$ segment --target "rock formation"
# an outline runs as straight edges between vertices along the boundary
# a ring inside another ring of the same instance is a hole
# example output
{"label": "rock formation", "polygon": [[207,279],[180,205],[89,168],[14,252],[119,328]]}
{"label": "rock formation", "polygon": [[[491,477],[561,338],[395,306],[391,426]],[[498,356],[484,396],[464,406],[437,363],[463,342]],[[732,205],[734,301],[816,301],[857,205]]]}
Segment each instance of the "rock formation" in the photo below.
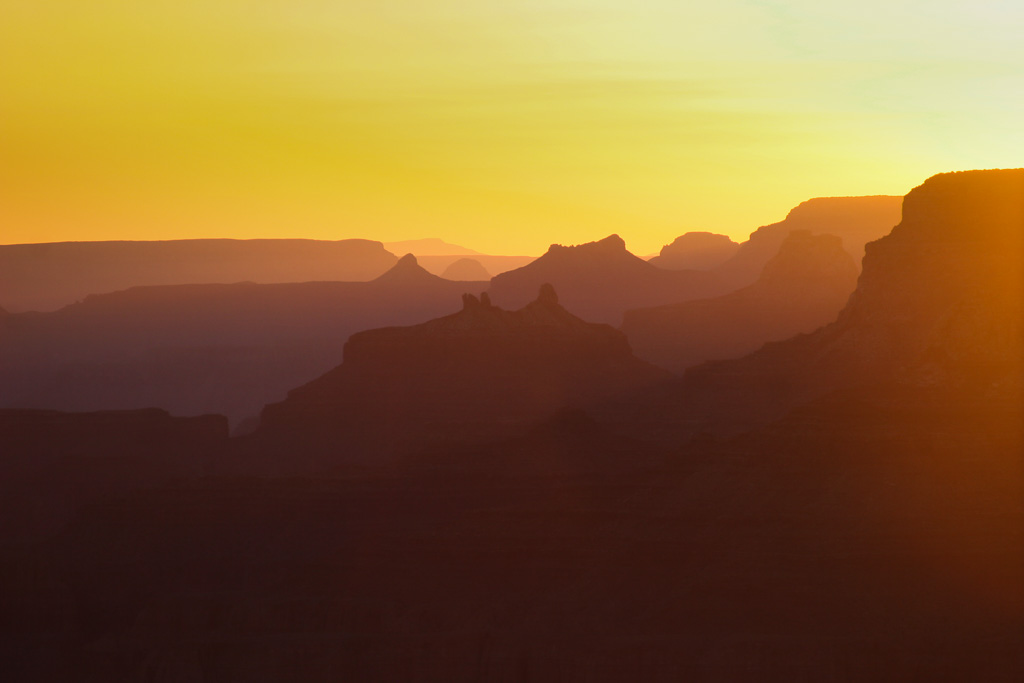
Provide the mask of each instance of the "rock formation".
{"label": "rock formation", "polygon": [[783,340],[800,333],[810,332],[834,320],[856,285],[858,270],[851,256],[843,249],[840,238],[830,235],[812,235],[807,231],[794,231],[789,234],[777,253],[766,265],[758,281],[749,286],[719,297],[626,312],[622,328],[638,356],[667,369],[678,372],[707,360],[737,358],[755,350],[767,342]]}
{"label": "rock formation", "polygon": [[464,295],[462,311],[420,325],[372,330],[353,335],[345,346],[343,364],[312,382],[290,392],[286,401],[266,407],[256,437],[287,436],[288,440],[311,437],[336,449],[362,447],[372,453],[407,449],[435,438],[451,442],[514,431],[565,407],[609,398],[662,380],[667,374],[633,357],[624,335],[609,326],[585,322],[562,309],[552,286],[544,285],[535,301],[517,311],[506,311],[491,304],[488,295]]}
{"label": "rock formation", "polygon": [[721,264],[734,255],[739,245],[726,235],[704,232],[687,232],[662,248],[659,255],[651,258],[648,262],[661,268],[673,270],[708,270]]}
{"label": "rock formation", "polygon": [[471,258],[461,258],[445,268],[441,276],[446,279],[457,281],[485,281],[490,280],[491,276],[483,265],[478,260]]}

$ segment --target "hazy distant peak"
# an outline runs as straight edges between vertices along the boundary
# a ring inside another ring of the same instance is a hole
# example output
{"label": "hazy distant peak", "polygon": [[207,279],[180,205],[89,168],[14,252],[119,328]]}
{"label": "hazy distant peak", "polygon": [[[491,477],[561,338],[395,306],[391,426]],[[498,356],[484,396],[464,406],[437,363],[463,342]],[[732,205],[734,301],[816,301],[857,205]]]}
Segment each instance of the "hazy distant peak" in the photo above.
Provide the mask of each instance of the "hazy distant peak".
{"label": "hazy distant peak", "polygon": [[442,278],[455,281],[485,281],[490,280],[491,276],[485,267],[478,260],[471,258],[465,257],[458,259],[450,264],[441,274]]}
{"label": "hazy distant peak", "polygon": [[437,276],[433,275],[420,266],[414,254],[408,253],[399,259],[393,267],[377,278],[373,282],[402,284],[426,281],[441,280]]}
{"label": "hazy distant peak", "polygon": [[438,238],[419,239],[389,242],[383,243],[384,248],[393,253],[411,252],[420,256],[435,255],[478,255],[480,252],[458,245],[446,242]]}

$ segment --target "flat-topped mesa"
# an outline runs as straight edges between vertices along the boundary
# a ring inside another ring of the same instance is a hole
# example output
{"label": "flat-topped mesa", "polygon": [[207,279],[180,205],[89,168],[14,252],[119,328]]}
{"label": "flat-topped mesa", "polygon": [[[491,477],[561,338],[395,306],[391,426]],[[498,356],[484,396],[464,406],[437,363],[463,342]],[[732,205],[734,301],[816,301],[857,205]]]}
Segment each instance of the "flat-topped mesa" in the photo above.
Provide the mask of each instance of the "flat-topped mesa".
{"label": "flat-topped mesa", "polygon": [[490,434],[528,424],[567,406],[577,406],[662,381],[667,374],[634,357],[624,335],[610,326],[583,321],[561,307],[551,285],[542,287],[536,300],[516,312],[491,305],[487,296],[464,295],[460,312],[417,325],[370,330],[353,335],[344,348],[344,363],[318,379],[289,393],[287,400],[267,406],[263,413],[260,434],[332,434],[328,443],[351,443],[371,454],[401,449],[394,440],[415,444],[428,433],[458,440],[468,435]]}

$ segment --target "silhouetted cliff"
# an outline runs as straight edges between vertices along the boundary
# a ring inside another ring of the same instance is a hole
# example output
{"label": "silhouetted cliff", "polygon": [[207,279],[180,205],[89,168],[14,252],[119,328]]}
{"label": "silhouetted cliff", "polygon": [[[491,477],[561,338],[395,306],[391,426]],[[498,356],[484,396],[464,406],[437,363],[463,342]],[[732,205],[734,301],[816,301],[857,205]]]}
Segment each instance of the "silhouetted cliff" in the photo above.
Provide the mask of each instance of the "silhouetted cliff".
{"label": "silhouetted cliff", "polygon": [[11,245],[0,245],[0,298],[9,309],[17,312],[29,310],[51,311],[80,300],[88,295],[112,292],[138,286],[158,285],[250,282],[269,283],[322,281],[366,281],[378,276],[393,265],[397,259],[378,242],[358,239],[335,241],[284,239],[250,240],[198,239],[199,240],[80,242]]}
{"label": "silhouetted cliff", "polygon": [[537,299],[518,311],[507,311],[492,305],[485,293],[481,299],[466,294],[463,311],[419,325],[373,330],[353,335],[346,345],[343,364],[318,379],[289,393],[288,400],[265,408],[257,437],[286,434],[294,440],[310,437],[340,450],[379,452],[410,450],[438,438],[450,444],[517,430],[564,407],[601,400],[657,382],[667,374],[633,357],[624,335],[610,327],[581,320],[561,307],[551,285],[544,285]]}
{"label": "silhouetted cliff", "polygon": [[741,429],[779,417],[798,404],[844,387],[899,382],[919,385],[987,387],[1011,392],[1021,384],[1024,344],[1024,169],[964,172],[934,176],[906,196],[902,222],[887,236],[867,246],[862,272],[855,292],[835,322],[811,334],[769,345],[745,358],[700,366],[689,371],[671,400],[669,413],[687,414],[691,430],[704,421],[720,430]]}
{"label": "silhouetted cliff", "polygon": [[734,358],[750,353],[769,341],[779,341],[801,333],[810,332],[834,320],[856,286],[858,269],[838,237],[830,235],[812,236],[808,231],[794,231],[789,234],[777,253],[766,265],[757,283],[716,298],[698,300],[654,308],[626,311],[622,328],[638,356],[667,369],[678,372],[707,360]]}

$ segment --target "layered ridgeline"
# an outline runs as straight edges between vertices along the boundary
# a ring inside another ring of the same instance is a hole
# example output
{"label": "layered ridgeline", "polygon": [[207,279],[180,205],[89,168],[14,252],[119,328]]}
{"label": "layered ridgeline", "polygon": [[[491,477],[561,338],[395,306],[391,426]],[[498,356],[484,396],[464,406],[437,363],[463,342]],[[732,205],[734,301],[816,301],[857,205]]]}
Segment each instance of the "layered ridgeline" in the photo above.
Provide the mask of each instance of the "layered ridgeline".
{"label": "layered ridgeline", "polygon": [[667,369],[678,372],[707,360],[737,358],[755,350],[767,342],[784,340],[799,333],[810,332],[834,320],[856,285],[858,269],[852,257],[843,249],[841,238],[833,235],[811,235],[809,231],[792,231],[784,240],[777,253],[765,266],[758,280],[753,284],[718,297],[625,312],[623,327],[637,356]]}
{"label": "layered ridgeline", "polygon": [[[428,238],[384,243],[385,248],[397,254],[411,253],[415,255],[422,266],[430,272],[452,280],[489,280],[491,275],[519,268],[534,260],[534,256],[501,255],[485,254],[435,238]],[[467,271],[465,261],[475,261],[478,265]]]}
{"label": "layered ridgeline", "polygon": [[618,325],[625,310],[668,303],[717,293],[722,289],[716,278],[708,272],[694,271],[672,271],[659,268],[627,251],[624,241],[616,234],[602,240],[574,246],[552,245],[544,256],[521,268],[492,277],[489,293],[495,304],[507,308],[518,308],[528,303],[542,284],[549,283],[555,287],[566,310],[587,320]]}
{"label": "layered ridgeline", "polygon": [[[839,321],[822,331],[776,344],[743,360],[703,366],[682,387],[703,374],[707,387],[687,405],[646,402],[632,415],[616,413],[646,437],[648,424],[675,430],[682,423],[751,410],[743,395],[780,400],[788,415],[733,439],[693,438],[654,469],[635,465],[660,461],[650,444],[619,439],[576,414],[513,439],[465,448],[449,439],[444,463],[401,462],[389,470],[348,468],[334,477],[217,477],[149,487],[89,505],[47,542],[0,545],[0,600],[10,641],[4,673],[16,680],[105,680],[138,677],[226,680],[535,680],[862,681],[952,680],[1016,681],[1024,667],[1024,478],[1020,339],[1024,170],[937,176],[909,195],[903,224],[869,249],[860,288]],[[514,322],[469,298],[450,335]],[[406,332],[366,333],[368,358],[374,341],[395,342],[377,377],[400,361]],[[815,372],[836,390],[788,410]],[[295,457],[299,431],[282,429],[276,451],[282,461]],[[488,353],[472,370],[505,373],[501,357]],[[444,377],[464,364],[442,355],[429,377]],[[424,396],[412,374],[391,384]],[[596,472],[575,466],[598,458],[610,466]],[[33,492],[50,480],[20,480]],[[521,470],[493,465],[531,459]],[[357,419],[335,411],[329,418],[346,424]]]}
{"label": "layered ridgeline", "polygon": [[[595,242],[573,246],[552,245],[546,254],[522,268],[497,275],[492,279],[490,293],[496,304],[511,308],[524,305],[543,282],[554,284],[567,310],[586,319],[620,325],[624,311],[678,303],[721,295],[754,283],[793,230],[836,235],[842,239],[844,249],[859,263],[865,242],[885,236],[899,220],[901,197],[873,196],[812,199],[793,209],[784,221],[758,228],[745,243],[731,247],[717,236],[706,233],[689,233],[665,248],[665,254],[647,262],[628,252],[622,239],[617,234]],[[702,255],[698,245],[707,246],[718,260],[728,250],[732,254],[715,265]],[[691,265],[689,269],[678,269],[681,260]]]}
{"label": "layered ridgeline", "polygon": [[114,293],[87,297],[84,301],[52,313],[9,314],[0,321],[0,407],[35,408],[66,410],[101,410],[161,407],[176,415],[223,414],[235,421],[257,415],[265,404],[282,399],[287,391],[338,365],[346,338],[360,330],[419,322],[448,312],[451,301],[467,291],[480,291],[487,283],[453,282],[428,273],[409,254],[382,275],[370,282],[320,282],[269,284],[250,283],[140,287]]}
{"label": "layered ridgeline", "polygon": [[112,292],[138,286],[248,282],[269,283],[323,281],[368,281],[378,276],[394,265],[398,259],[379,242],[359,239],[332,241],[293,239],[234,240],[230,239],[195,239],[191,240],[77,242],[0,245],[0,303],[12,311],[51,311],[80,300],[88,295]]}
{"label": "layered ridgeline", "polygon": [[905,197],[902,222],[887,236],[868,245],[858,286],[835,322],[813,333],[768,346],[742,359],[708,364],[692,369],[653,419],[664,422],[672,415],[685,416],[684,429],[739,430],[780,417],[795,406],[838,389],[893,384],[942,387],[957,391],[1002,392],[1011,399],[1020,388],[1024,349],[1024,169],[952,173],[932,177]]}
{"label": "layered ridgeline", "polygon": [[415,326],[372,330],[353,335],[345,346],[343,363],[323,376],[289,393],[287,400],[265,408],[256,438],[283,438],[290,443],[304,442],[333,451],[339,461],[382,453],[404,452],[440,443],[450,445],[512,433],[561,409],[611,398],[662,381],[668,374],[634,357],[623,334],[606,325],[585,322],[560,306],[553,287],[544,285],[536,299],[518,311],[508,311],[492,305],[486,293],[479,298],[466,294],[462,311]]}

